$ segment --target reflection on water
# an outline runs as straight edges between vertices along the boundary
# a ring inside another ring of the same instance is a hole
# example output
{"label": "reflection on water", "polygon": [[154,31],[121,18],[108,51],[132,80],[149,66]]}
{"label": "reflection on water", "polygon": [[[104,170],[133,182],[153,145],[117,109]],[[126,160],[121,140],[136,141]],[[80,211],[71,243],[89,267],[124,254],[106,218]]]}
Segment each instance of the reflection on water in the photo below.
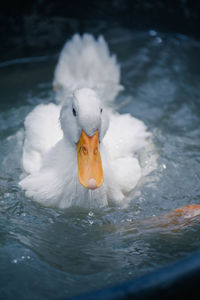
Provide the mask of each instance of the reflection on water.
{"label": "reflection on water", "polygon": [[[79,208],[73,208],[63,211],[43,207],[26,198],[17,185],[21,172],[20,158],[23,140],[23,124],[25,116],[37,104],[53,101],[53,94],[51,90],[51,82],[56,61],[56,57],[32,62],[2,65],[0,69],[1,98],[0,123],[0,166],[1,170],[0,183],[0,233],[1,285],[0,294],[7,298],[16,298],[25,299],[29,296],[33,299],[53,299],[72,295],[138,276],[184,256],[192,251],[199,249],[200,244],[199,231],[200,226],[198,216],[166,226],[165,217],[158,217],[180,206],[200,202],[200,161],[199,157],[200,143],[200,91],[199,87],[200,73],[200,44],[184,36],[172,36],[160,34],[154,31],[134,34],[120,30],[105,33],[106,38],[113,52],[117,54],[122,68],[122,81],[125,89],[117,99],[117,103],[122,113],[127,112],[144,121],[152,133],[157,155],[158,167],[141,182],[133,194],[130,206],[126,209],[114,208],[106,208],[92,211]],[[140,157],[142,163],[151,159],[151,152],[148,157]]]}

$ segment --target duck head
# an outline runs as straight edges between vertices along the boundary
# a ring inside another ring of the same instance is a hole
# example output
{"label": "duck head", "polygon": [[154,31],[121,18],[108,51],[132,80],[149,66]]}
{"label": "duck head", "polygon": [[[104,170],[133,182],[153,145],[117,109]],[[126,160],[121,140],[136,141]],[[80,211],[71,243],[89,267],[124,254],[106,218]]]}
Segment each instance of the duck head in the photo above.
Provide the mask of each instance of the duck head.
{"label": "duck head", "polygon": [[75,147],[74,148],[77,153],[78,175],[80,184],[89,189],[94,189],[98,188],[103,184],[104,178],[101,158],[100,149],[100,144],[108,128],[109,123],[107,114],[103,108],[99,99],[95,91],[88,88],[82,88],[75,91],[69,103],[61,109],[61,116],[60,114],[61,125],[65,138],[69,140]]}

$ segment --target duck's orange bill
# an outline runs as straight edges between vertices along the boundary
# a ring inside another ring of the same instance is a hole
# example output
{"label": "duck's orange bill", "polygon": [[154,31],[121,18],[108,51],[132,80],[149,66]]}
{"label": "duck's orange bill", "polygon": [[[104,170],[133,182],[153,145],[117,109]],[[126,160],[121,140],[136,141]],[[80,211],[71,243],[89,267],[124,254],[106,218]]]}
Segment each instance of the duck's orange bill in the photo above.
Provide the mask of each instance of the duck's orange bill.
{"label": "duck's orange bill", "polygon": [[85,187],[89,189],[95,189],[100,187],[103,183],[104,179],[102,165],[101,158],[99,150],[99,144],[98,131],[96,131],[94,135],[91,137],[89,136],[82,130],[81,136],[79,141],[77,144],[77,152],[78,168],[78,172],[79,182]]}

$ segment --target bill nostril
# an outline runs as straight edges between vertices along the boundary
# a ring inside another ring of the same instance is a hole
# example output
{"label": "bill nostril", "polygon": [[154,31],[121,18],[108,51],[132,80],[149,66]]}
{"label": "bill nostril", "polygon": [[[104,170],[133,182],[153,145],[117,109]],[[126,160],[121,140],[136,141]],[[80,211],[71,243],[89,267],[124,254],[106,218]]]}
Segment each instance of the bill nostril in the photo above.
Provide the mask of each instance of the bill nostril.
{"label": "bill nostril", "polygon": [[93,152],[95,156],[98,152],[98,149],[99,148],[95,147]]}
{"label": "bill nostril", "polygon": [[87,148],[85,148],[87,147],[83,145],[82,148],[84,154],[86,155],[88,152]]}

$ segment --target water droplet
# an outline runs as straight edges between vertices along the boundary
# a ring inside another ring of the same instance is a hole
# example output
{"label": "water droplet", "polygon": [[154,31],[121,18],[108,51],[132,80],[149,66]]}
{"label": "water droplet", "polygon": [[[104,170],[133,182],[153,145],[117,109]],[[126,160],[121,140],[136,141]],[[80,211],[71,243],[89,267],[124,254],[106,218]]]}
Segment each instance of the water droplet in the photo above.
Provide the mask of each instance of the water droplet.
{"label": "water droplet", "polygon": [[128,275],[132,275],[132,272],[128,272]]}
{"label": "water droplet", "polygon": [[166,164],[163,164],[163,169],[166,169]]}
{"label": "water droplet", "polygon": [[87,214],[91,217],[95,216],[93,215],[95,214],[91,211]]}
{"label": "water droplet", "polygon": [[126,221],[128,222],[132,222],[132,219],[130,218],[131,219],[127,218]]}
{"label": "water droplet", "polygon": [[19,261],[17,259],[13,259],[12,262],[12,263],[16,263],[15,264]]}
{"label": "water droplet", "polygon": [[156,36],[157,34],[158,33],[154,30],[150,30],[149,33],[150,36]]}
{"label": "water droplet", "polygon": [[155,38],[156,43],[161,44],[162,42],[162,38],[158,37]]}

